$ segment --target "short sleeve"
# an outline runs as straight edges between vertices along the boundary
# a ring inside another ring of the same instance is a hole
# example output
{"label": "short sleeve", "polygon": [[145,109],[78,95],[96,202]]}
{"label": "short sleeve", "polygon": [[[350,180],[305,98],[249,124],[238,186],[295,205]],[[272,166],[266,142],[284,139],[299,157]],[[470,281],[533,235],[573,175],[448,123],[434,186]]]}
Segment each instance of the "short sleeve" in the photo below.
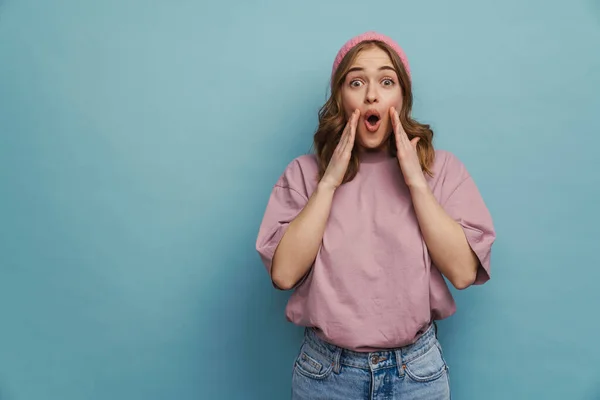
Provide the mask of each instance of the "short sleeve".
{"label": "short sleeve", "polygon": [[[299,166],[291,164],[280,178],[273,188],[269,198],[259,230],[256,242],[256,248],[267,271],[270,277],[274,253],[290,223],[302,210],[308,201],[308,196],[301,191],[291,186],[304,187],[301,183],[296,181],[302,177],[294,170]],[[274,283],[273,284],[275,288],[279,289]],[[299,286],[300,282],[295,286]]]}
{"label": "short sleeve", "polygon": [[478,258],[480,263],[474,284],[479,285],[488,281],[491,276],[491,250],[496,237],[495,229],[491,215],[474,181],[463,164],[454,156],[449,154],[445,169],[442,207],[462,227],[469,245]]}

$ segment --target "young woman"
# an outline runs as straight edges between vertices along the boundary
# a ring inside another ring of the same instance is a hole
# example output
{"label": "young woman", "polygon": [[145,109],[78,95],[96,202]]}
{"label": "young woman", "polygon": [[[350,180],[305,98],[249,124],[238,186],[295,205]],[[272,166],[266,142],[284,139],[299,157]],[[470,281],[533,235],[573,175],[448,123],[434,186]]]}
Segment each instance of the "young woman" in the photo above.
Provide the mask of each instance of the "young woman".
{"label": "young woman", "polygon": [[292,383],[292,399],[428,399],[450,399],[448,368],[437,338],[434,321],[448,317],[455,312],[455,304],[444,277],[458,290],[486,282],[490,277],[490,256],[495,233],[490,214],[465,166],[450,152],[433,149],[433,131],[411,117],[412,97],[409,65],[405,53],[391,38],[374,32],[367,32],[348,41],[339,51],[333,65],[330,97],[319,113],[319,126],[314,136],[315,155],[301,155],[289,164],[273,188],[258,234],[256,246],[276,289],[293,290],[286,309],[287,320],[305,328],[304,340],[294,364]]}

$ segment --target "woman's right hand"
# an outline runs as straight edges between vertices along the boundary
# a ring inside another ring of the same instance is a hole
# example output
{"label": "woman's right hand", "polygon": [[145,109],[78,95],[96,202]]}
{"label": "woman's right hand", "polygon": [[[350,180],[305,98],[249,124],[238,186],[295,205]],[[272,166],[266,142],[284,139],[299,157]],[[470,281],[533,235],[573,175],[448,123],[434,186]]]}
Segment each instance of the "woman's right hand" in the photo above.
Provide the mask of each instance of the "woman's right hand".
{"label": "woman's right hand", "polygon": [[319,184],[320,185],[334,190],[342,184],[345,175],[348,167],[354,145],[357,123],[361,112],[358,109],[354,111],[346,125],[338,144],[335,149],[325,172]]}

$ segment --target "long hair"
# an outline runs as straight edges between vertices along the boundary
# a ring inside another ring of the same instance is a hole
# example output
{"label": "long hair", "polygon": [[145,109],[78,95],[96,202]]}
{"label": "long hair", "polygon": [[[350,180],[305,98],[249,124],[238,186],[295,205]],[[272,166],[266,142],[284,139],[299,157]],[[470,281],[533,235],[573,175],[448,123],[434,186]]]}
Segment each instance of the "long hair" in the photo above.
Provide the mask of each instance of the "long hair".
{"label": "long hair", "polygon": [[[318,161],[319,169],[318,179],[322,178],[335,149],[339,142],[347,122],[343,109],[341,89],[349,69],[361,50],[374,46],[376,46],[387,52],[397,73],[402,92],[403,101],[401,110],[397,113],[410,141],[416,137],[420,138],[417,144],[417,151],[422,170],[432,177],[431,167],[433,163],[435,152],[433,146],[433,132],[429,125],[419,123],[411,117],[413,99],[410,79],[397,53],[384,43],[377,41],[365,41],[354,47],[343,59],[332,78],[331,87],[331,94],[329,98],[319,111],[319,125],[314,135],[313,144]],[[356,175],[360,165],[357,146],[352,151],[350,162],[342,183],[350,182]],[[395,139],[395,135],[390,135],[388,147],[390,155],[395,157],[397,152]]]}

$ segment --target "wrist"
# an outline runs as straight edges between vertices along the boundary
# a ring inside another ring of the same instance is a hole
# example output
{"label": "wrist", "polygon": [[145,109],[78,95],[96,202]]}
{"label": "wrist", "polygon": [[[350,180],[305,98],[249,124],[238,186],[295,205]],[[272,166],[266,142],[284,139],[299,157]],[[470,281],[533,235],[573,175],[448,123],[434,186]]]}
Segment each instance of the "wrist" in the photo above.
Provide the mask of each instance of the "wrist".
{"label": "wrist", "polygon": [[320,181],[317,185],[317,192],[327,194],[333,194],[337,188],[336,186],[326,182],[322,181]]}
{"label": "wrist", "polygon": [[424,191],[429,190],[429,186],[424,178],[412,181],[407,182],[407,185],[411,191]]}

